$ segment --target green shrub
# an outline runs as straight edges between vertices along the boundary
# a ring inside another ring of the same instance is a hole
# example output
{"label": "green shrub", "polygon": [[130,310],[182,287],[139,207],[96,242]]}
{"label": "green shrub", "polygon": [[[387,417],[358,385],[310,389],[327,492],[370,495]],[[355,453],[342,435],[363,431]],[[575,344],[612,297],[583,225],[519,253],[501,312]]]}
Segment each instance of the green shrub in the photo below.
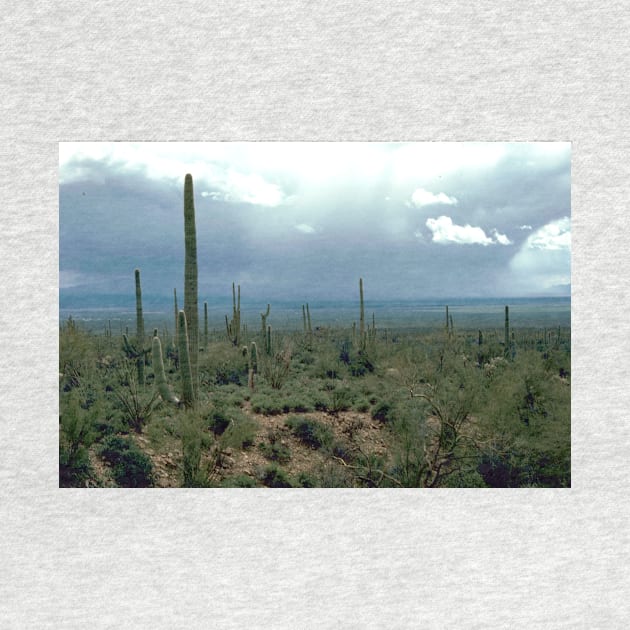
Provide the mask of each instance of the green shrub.
{"label": "green shrub", "polygon": [[112,466],[113,478],[120,487],[150,487],[154,484],[153,466],[149,457],[139,449],[131,439],[114,435],[106,438],[103,442],[99,450],[100,455]]}
{"label": "green shrub", "polygon": [[241,474],[229,477],[228,477],[223,480],[220,485],[225,488],[251,488],[258,487],[256,481],[249,476],[244,474]]}
{"label": "green shrub", "polygon": [[270,444],[264,443],[259,443],[259,448],[264,457],[270,460],[279,462],[280,463],[287,463],[291,458],[291,452],[289,448],[279,442],[275,442]]}
{"label": "green shrub", "polygon": [[317,487],[317,480],[314,476],[309,473],[305,472],[301,472],[298,476],[297,481],[297,486],[304,488],[313,488]]}
{"label": "green shrub", "polygon": [[96,438],[95,421],[99,410],[95,407],[89,411],[83,408],[79,396],[73,392],[67,397],[68,401],[60,417],[59,462],[60,487],[71,487],[81,485],[94,474],[89,459],[88,449]]}
{"label": "green shrub", "polygon": [[227,412],[224,408],[215,408],[206,415],[205,420],[208,428],[216,435],[222,435],[227,429],[232,421],[231,414]]}
{"label": "green shrub", "polygon": [[392,403],[388,401],[381,401],[376,405],[372,411],[372,418],[379,421],[383,423],[391,423],[394,419],[394,411]]}
{"label": "green shrub", "polygon": [[300,440],[313,448],[318,449],[331,444],[333,439],[333,434],[331,429],[325,425],[315,420],[306,417],[298,416],[291,416],[284,422]]}
{"label": "green shrub", "polygon": [[265,486],[273,488],[289,488],[293,487],[286,472],[275,464],[273,464],[265,468],[261,481]]}

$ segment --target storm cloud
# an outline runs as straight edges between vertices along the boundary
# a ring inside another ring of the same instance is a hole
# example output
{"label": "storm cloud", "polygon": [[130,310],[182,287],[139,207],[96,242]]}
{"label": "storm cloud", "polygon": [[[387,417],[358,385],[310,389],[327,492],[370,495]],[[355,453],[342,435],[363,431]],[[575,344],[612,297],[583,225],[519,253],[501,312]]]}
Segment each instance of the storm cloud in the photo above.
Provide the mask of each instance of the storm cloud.
{"label": "storm cloud", "polygon": [[360,276],[374,299],[486,296],[490,297],[564,295],[570,292],[570,145],[566,143],[64,143],[60,145],[60,295],[117,294],[133,290],[133,269],[141,268],[145,293],[166,296],[183,285],[183,182],[185,173],[192,173],[195,187],[200,293],[203,299],[228,295],[233,281],[241,284],[243,293],[262,300],[295,298],[299,300],[353,297]]}

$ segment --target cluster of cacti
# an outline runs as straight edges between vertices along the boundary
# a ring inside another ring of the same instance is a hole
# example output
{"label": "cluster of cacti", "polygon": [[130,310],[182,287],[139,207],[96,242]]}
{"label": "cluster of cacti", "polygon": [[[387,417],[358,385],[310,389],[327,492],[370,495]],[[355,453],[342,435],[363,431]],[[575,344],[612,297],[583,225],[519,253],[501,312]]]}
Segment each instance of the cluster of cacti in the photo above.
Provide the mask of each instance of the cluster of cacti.
{"label": "cluster of cacti", "polygon": [[[195,399],[198,388],[198,338],[199,334],[198,315],[198,276],[195,213],[192,176],[186,173],[184,189],[184,213],[185,247],[184,298],[184,304],[185,322],[189,332],[188,345],[190,368],[192,382],[193,400]],[[181,334],[181,313],[179,319],[179,330],[177,334]],[[182,368],[184,363],[180,356]],[[180,351],[182,345],[180,340]]]}
{"label": "cluster of cacti", "polygon": [[233,282],[232,285],[233,307],[232,319],[228,321],[228,317],[226,314],[225,318],[227,335],[234,346],[238,346],[241,338],[241,324],[240,301],[241,296],[240,285],[238,285],[238,299],[236,293],[235,285]]}

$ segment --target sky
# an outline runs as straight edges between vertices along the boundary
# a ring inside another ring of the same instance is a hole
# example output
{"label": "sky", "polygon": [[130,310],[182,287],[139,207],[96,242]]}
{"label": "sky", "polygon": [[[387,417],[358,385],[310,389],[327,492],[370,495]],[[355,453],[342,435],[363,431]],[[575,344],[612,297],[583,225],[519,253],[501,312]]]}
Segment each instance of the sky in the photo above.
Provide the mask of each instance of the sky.
{"label": "sky", "polygon": [[76,306],[91,296],[109,306],[119,295],[129,295],[134,300],[134,268],[141,269],[143,295],[171,297],[174,287],[182,296],[184,260],[183,187],[186,172],[193,175],[196,217],[200,300],[231,296],[231,282],[240,283],[243,294],[264,302],[275,299],[318,300],[355,299],[360,276],[371,299],[394,300],[470,297],[570,296],[571,213],[570,208],[571,143],[59,143],[60,302],[69,301]]}

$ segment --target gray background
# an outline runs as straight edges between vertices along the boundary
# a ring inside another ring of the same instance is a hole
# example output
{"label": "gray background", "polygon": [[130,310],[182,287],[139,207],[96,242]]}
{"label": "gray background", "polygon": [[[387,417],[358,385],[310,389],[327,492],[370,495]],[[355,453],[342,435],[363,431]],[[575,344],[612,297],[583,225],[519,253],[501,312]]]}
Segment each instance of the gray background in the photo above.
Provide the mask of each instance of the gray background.
{"label": "gray background", "polygon": [[[352,2],[85,3],[23,2],[4,6],[1,25],[1,90],[2,264],[0,439],[0,628],[369,628],[626,628],[629,619],[627,454],[629,449],[626,291],[629,287],[626,224],[628,168],[628,5],[622,2]],[[573,488],[569,490],[454,490],[432,491],[60,490],[57,486],[57,277],[58,271],[57,142],[73,140],[569,140],[573,142]]]}

